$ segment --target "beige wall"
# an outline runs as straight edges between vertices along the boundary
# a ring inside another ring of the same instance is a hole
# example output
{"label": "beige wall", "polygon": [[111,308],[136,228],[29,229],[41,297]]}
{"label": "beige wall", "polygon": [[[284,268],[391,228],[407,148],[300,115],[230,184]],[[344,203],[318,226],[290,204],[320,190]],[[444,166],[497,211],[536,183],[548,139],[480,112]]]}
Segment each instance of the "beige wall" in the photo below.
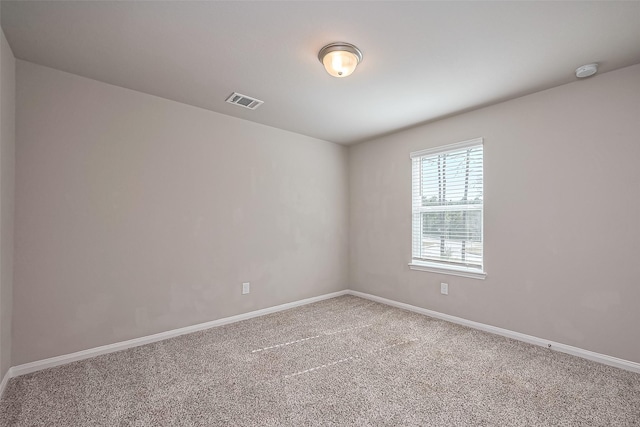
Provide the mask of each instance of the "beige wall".
{"label": "beige wall", "polygon": [[[16,365],[345,289],[348,275],[348,190],[347,151],[344,147],[72,75],[19,60],[17,66],[17,116],[15,262],[13,364]],[[251,295],[241,296],[242,281],[251,281]],[[267,103],[260,108],[278,108]]]}
{"label": "beige wall", "polygon": [[0,381],[11,366],[11,338],[13,271],[13,232],[14,190],[15,110],[15,59],[2,31],[0,29]]}
{"label": "beige wall", "polygon": [[[472,320],[630,360],[640,363],[640,166],[640,64],[419,127],[350,147],[350,285],[353,289]],[[487,277],[484,281],[410,270],[407,265],[411,255],[411,169],[409,152],[474,138],[485,137],[485,256]],[[439,295],[439,283],[449,282],[449,296]]]}

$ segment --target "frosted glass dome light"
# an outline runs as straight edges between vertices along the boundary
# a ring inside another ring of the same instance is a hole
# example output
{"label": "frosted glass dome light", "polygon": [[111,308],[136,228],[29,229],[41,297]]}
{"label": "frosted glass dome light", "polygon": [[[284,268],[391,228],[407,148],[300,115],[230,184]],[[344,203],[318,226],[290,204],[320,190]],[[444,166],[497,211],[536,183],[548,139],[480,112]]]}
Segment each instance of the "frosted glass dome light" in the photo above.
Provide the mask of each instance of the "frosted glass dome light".
{"label": "frosted glass dome light", "polygon": [[320,62],[322,62],[327,72],[334,77],[346,77],[353,73],[357,66],[361,61],[363,56],[360,50],[355,46],[351,44],[343,42],[337,42],[326,45],[322,48],[318,55]]}

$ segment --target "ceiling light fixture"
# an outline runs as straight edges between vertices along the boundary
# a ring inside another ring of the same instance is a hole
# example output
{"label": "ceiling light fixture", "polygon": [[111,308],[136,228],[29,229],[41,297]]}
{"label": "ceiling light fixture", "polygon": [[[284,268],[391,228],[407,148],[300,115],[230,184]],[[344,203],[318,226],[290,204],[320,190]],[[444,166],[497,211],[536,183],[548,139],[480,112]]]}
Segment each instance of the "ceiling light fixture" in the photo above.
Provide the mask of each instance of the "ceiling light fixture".
{"label": "ceiling light fixture", "polygon": [[351,44],[343,42],[334,42],[323,47],[318,54],[319,61],[322,62],[326,70],[331,76],[338,77],[346,77],[353,73],[358,64],[362,61],[363,56],[360,50],[355,46]]}
{"label": "ceiling light fixture", "polygon": [[591,64],[584,65],[576,69],[575,74],[576,72],[576,77],[580,78],[584,78],[589,77],[597,73],[598,65],[597,63],[593,63]]}

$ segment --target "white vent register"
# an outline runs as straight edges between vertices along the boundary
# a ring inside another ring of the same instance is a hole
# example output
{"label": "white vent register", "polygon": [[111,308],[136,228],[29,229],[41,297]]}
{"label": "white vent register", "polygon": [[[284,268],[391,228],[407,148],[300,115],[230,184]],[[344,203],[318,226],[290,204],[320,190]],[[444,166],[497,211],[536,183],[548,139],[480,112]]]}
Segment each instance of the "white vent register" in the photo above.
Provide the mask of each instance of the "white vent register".
{"label": "white vent register", "polygon": [[249,109],[254,110],[265,102],[251,97],[234,92],[226,100],[226,102],[240,106]]}

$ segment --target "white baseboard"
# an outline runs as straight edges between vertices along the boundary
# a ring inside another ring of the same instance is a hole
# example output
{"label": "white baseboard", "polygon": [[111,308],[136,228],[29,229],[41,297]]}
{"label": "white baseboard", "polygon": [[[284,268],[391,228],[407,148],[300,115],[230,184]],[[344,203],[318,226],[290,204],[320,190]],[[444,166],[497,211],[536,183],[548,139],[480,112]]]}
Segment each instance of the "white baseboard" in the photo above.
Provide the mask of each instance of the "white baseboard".
{"label": "white baseboard", "polygon": [[2,379],[0,383],[0,399],[3,395],[6,387],[8,383],[10,378],[12,378],[12,368],[9,368]]}
{"label": "white baseboard", "polygon": [[257,317],[332,298],[347,294],[348,290],[344,290],[323,295],[250,312],[164,332],[80,351],[16,366],[11,368],[5,377],[6,379],[69,363],[97,356],[164,340],[186,334]]}
{"label": "white baseboard", "polygon": [[407,304],[361,292],[349,290],[348,294],[371,300],[377,302],[454,323],[513,339],[540,346],[579,357],[633,372],[640,373],[640,363],[630,361],[602,354],[560,343],[548,340],[481,323],[449,315]]}
{"label": "white baseboard", "polygon": [[615,367],[634,372],[640,373],[640,363],[629,361],[528,335],[472,321],[361,292],[349,290],[345,290],[336,292],[280,305],[225,318],[116,343],[15,366],[9,369],[0,383],[0,397],[10,378],[69,363],[101,355],[156,342],[186,334],[257,317],[324,300],[348,294],[454,323],[551,349]]}

